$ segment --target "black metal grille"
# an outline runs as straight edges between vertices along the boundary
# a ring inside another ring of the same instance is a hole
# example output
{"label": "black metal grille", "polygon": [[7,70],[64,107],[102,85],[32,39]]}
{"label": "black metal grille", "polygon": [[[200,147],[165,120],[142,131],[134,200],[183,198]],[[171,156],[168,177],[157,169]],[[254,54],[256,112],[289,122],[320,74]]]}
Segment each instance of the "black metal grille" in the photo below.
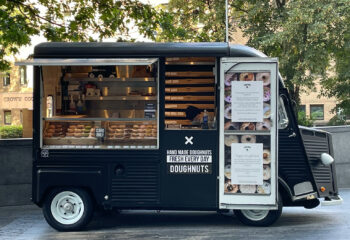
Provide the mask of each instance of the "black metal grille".
{"label": "black metal grille", "polygon": [[124,205],[130,203],[142,205],[148,204],[155,203],[159,202],[159,185],[158,180],[159,168],[158,164],[144,163],[136,163],[130,164],[125,164],[125,175],[118,177],[112,179],[111,192],[111,200],[116,203],[120,203]]}

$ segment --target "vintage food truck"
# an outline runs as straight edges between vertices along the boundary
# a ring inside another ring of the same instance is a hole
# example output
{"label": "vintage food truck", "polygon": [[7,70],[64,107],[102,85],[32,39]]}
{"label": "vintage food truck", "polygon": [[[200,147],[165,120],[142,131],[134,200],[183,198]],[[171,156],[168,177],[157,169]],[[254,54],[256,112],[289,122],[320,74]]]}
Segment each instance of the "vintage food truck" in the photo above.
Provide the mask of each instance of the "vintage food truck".
{"label": "vintage food truck", "polygon": [[198,210],[213,211],[234,210],[235,215],[247,225],[269,226],[281,216],[282,206],[303,206],[311,209],[319,205],[319,198],[324,198],[327,205],[341,203],[336,182],[331,137],[327,132],[306,128],[298,127],[291,100],[278,72],[278,62],[249,47],[224,43],[42,43],[35,47],[33,58],[16,64],[34,65],[34,148],[32,201],[43,209],[44,216],[51,226],[59,230],[75,230],[87,225],[95,208],[175,210]]}

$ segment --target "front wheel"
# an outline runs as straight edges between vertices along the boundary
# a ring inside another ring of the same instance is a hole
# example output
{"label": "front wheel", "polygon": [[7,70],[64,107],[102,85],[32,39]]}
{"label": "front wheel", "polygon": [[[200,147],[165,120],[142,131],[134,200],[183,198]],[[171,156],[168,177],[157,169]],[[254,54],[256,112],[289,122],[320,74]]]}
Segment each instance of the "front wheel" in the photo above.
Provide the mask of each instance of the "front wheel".
{"label": "front wheel", "polygon": [[90,195],[85,191],[81,189],[71,188],[65,189],[56,189],[50,192],[46,199],[44,203],[43,210],[44,216],[49,225],[57,230],[62,231],[69,231],[78,230],[87,225],[91,219],[93,211],[93,204]]}
{"label": "front wheel", "polygon": [[278,220],[282,213],[282,208],[283,206],[281,197],[279,197],[278,208],[277,210],[234,210],[234,213],[241,222],[247,225],[256,226],[268,226],[272,224]]}

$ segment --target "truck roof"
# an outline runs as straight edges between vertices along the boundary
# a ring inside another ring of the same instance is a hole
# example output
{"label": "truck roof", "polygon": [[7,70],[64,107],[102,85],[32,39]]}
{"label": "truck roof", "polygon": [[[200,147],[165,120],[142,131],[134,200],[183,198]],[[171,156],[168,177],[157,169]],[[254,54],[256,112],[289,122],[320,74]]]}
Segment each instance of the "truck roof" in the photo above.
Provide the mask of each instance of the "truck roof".
{"label": "truck roof", "polygon": [[198,57],[203,56],[228,57],[267,57],[265,54],[253,48],[247,46],[235,44],[230,44],[222,42],[179,43],[169,43],[139,42],[135,43],[127,42],[59,42],[46,42],[37,45],[34,50],[34,58],[97,58],[120,57],[169,57],[180,56],[184,57],[189,56]]}

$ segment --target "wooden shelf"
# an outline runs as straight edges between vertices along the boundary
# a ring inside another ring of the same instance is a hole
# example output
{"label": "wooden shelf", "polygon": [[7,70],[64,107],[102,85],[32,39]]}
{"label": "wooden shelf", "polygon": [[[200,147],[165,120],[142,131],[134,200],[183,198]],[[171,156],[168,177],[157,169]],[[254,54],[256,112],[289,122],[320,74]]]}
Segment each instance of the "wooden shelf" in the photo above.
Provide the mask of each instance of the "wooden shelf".
{"label": "wooden shelf", "polygon": [[206,79],[169,79],[165,80],[166,85],[187,85],[204,84],[214,84],[215,80],[214,78],[208,78]]}
{"label": "wooden shelf", "polygon": [[151,77],[133,78],[114,78],[116,77],[110,78],[101,78],[103,79],[98,78],[80,77],[66,77],[62,80],[67,81],[83,81],[90,82],[88,81],[105,82],[144,82],[155,82],[155,77]]}
{"label": "wooden shelf", "polygon": [[213,101],[215,100],[215,96],[165,96],[165,100],[168,101],[194,101],[192,102],[201,101]]}
{"label": "wooden shelf", "polygon": [[179,71],[177,72],[166,72],[165,75],[167,77],[214,77],[213,72],[211,71],[195,72],[189,71],[185,71],[181,72]]}
{"label": "wooden shelf", "polygon": [[168,93],[180,93],[197,92],[214,92],[214,87],[176,87],[172,88],[165,88],[165,92]]}
{"label": "wooden shelf", "polygon": [[153,101],[157,100],[157,96],[148,96],[130,95],[128,96],[86,96],[85,99],[87,101],[95,101],[112,100],[118,100],[122,101],[127,100],[134,100],[149,101]]}
{"label": "wooden shelf", "polygon": [[178,104],[168,103],[170,104],[165,104],[165,109],[186,109],[190,106],[192,106],[196,107],[200,109],[215,109],[215,108],[214,104]]}

